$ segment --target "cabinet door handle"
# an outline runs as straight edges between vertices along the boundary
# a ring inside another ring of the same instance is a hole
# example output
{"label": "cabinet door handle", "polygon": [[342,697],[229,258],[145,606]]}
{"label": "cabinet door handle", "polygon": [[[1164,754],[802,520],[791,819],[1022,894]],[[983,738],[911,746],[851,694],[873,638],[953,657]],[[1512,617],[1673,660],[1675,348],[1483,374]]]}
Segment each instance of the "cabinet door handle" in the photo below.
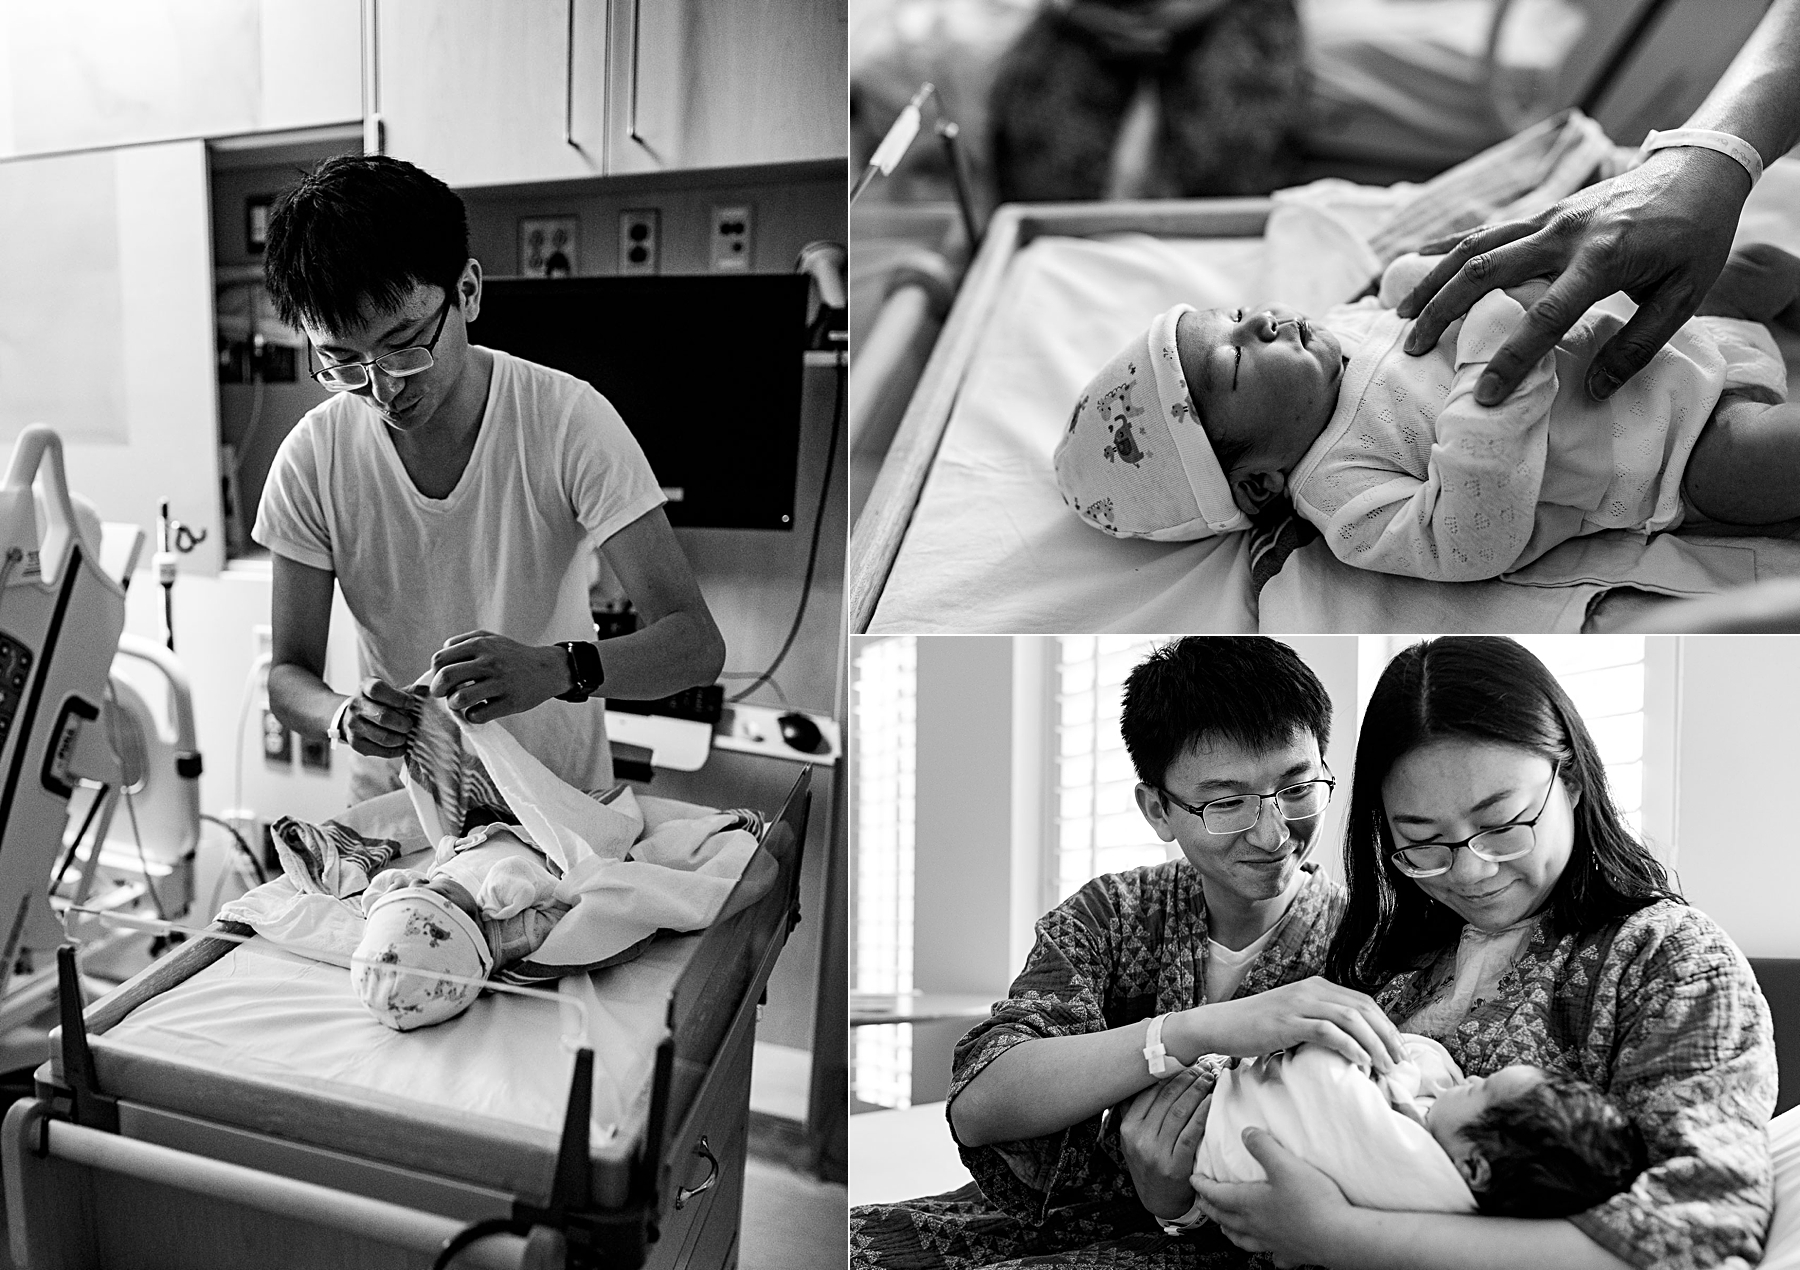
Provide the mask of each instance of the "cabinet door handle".
{"label": "cabinet door handle", "polygon": [[573,87],[575,20],[575,0],[567,0],[567,29],[565,79],[565,115],[564,142],[571,147],[580,148],[573,135]]}
{"label": "cabinet door handle", "polygon": [[627,134],[630,140],[641,145],[646,144],[638,129],[638,91],[641,0],[633,0],[632,9],[633,22],[631,54],[629,108]]}
{"label": "cabinet door handle", "polygon": [[673,1203],[674,1208],[681,1209],[687,1201],[710,1189],[718,1180],[720,1168],[718,1160],[711,1151],[706,1136],[702,1135],[698,1142],[694,1152],[709,1163],[709,1171],[706,1177],[698,1186],[691,1188],[683,1187],[679,1188]]}

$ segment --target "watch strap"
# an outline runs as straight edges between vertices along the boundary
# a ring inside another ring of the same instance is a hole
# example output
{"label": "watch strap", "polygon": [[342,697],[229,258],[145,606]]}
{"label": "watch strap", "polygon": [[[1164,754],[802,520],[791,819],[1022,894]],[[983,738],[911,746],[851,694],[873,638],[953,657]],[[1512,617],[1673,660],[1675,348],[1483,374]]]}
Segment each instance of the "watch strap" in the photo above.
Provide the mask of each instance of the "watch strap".
{"label": "watch strap", "polygon": [[567,655],[572,686],[567,692],[557,695],[557,699],[577,703],[586,701],[598,690],[604,681],[604,671],[597,644],[587,641],[565,641],[558,644]]}

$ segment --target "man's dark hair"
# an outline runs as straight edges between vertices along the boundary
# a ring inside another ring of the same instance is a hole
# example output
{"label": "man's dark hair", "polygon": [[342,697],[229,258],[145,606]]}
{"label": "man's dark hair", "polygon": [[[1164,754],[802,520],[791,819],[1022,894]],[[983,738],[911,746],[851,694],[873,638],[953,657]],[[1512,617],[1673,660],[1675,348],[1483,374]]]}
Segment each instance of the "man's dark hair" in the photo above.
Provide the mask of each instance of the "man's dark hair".
{"label": "man's dark hair", "polygon": [[466,212],[462,200],[443,182],[410,163],[378,154],[330,157],[279,198],[271,214],[264,263],[267,286],[281,320],[292,327],[306,321],[336,332],[356,326],[366,302],[383,311],[397,308],[417,284],[428,284],[453,292],[470,255]]}
{"label": "man's dark hair", "polygon": [[1637,1126],[1594,1086],[1559,1073],[1548,1073],[1545,1080],[1507,1102],[1491,1106],[1463,1130],[1463,1136],[1482,1153],[1490,1168],[1487,1186],[1475,1196],[1484,1214],[1537,1218],[1562,1217],[1585,1210],[1628,1188],[1648,1164],[1645,1142]]}
{"label": "man's dark hair", "polygon": [[1328,744],[1332,709],[1330,698],[1317,676],[1289,646],[1265,637],[1209,637],[1187,636],[1160,647],[1132,670],[1125,685],[1120,723],[1121,734],[1141,782],[1160,787],[1171,764],[1201,739],[1222,739],[1250,749],[1271,749],[1288,744],[1303,732],[1312,734],[1322,752]]}

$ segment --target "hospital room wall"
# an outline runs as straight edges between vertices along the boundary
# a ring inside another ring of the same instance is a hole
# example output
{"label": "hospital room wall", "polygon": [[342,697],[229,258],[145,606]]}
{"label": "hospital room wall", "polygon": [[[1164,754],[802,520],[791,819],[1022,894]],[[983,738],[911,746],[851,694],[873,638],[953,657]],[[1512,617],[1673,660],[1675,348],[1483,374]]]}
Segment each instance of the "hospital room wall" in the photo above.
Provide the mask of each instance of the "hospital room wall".
{"label": "hospital room wall", "polygon": [[1800,636],[1713,636],[1682,639],[1679,652],[1675,870],[1686,898],[1721,924],[1748,957],[1800,958],[1800,855],[1792,826],[1796,774],[1800,769]]}

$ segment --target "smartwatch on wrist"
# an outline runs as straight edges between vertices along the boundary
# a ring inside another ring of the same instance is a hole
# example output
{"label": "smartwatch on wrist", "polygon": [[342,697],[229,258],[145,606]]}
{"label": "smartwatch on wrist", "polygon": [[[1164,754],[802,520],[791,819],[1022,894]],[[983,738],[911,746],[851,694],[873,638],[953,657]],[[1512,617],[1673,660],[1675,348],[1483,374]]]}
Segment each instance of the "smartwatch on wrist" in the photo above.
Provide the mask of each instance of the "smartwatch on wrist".
{"label": "smartwatch on wrist", "polygon": [[586,641],[566,641],[558,644],[567,655],[572,686],[568,691],[557,695],[557,699],[574,703],[585,702],[598,691],[604,681],[604,673],[597,644]]}

